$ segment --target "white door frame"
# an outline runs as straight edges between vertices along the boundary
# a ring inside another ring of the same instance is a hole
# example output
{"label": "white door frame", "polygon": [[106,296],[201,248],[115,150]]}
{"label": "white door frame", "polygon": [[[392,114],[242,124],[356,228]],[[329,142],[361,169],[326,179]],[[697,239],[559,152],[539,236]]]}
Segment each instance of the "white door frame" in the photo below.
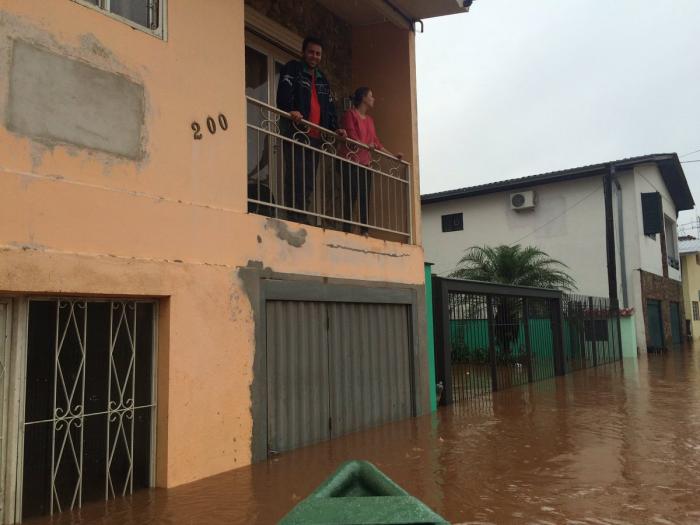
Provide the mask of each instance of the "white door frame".
{"label": "white door frame", "polygon": [[5,438],[3,449],[0,454],[4,456],[1,464],[0,473],[4,481],[4,491],[1,495],[4,514],[0,511],[0,523],[5,524],[19,523],[21,519],[21,489],[23,477],[23,456],[24,398],[26,371],[26,347],[28,300],[24,298],[0,297],[0,303],[6,305],[6,314],[0,320],[4,324],[6,332],[4,341],[0,341],[0,352],[4,352],[3,356],[6,361],[5,391],[7,396],[5,400],[4,434]]}

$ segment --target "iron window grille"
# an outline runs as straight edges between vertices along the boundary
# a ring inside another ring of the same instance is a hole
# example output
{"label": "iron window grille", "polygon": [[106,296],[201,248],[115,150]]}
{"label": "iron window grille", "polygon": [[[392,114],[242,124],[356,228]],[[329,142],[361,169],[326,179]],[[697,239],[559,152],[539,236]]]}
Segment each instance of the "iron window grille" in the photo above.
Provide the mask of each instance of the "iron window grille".
{"label": "iron window grille", "polygon": [[696,321],[700,320],[700,303],[697,301],[693,301],[692,304],[693,316],[693,320]]}
{"label": "iron window grille", "polygon": [[167,0],[71,0],[77,3],[103,12],[109,16],[121,21],[132,27],[146,32],[162,39],[166,39],[165,27],[165,23]]}
{"label": "iron window grille", "polygon": [[19,459],[22,466],[17,485],[19,506],[22,518],[59,512],[79,507],[86,501],[124,497],[137,489],[152,486],[154,478],[156,399],[156,304],[148,301],[59,298],[55,299],[33,299],[29,301],[26,358],[26,380],[23,423],[21,432],[24,454]]}
{"label": "iron window grille", "polygon": [[463,230],[463,213],[455,213],[453,214],[444,215],[441,217],[442,221],[442,232],[446,232],[459,231]]}

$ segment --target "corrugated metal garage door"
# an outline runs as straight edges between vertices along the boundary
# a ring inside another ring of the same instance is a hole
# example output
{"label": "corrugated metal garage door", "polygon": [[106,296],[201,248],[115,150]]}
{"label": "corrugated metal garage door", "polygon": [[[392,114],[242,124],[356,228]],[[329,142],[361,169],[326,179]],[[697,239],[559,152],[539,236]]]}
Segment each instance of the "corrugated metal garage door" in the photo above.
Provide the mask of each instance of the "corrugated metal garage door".
{"label": "corrugated metal garage door", "polygon": [[267,301],[268,440],[268,448],[272,451],[288,450],[354,431],[410,416],[412,412],[412,392],[410,307],[406,305],[288,301]]}

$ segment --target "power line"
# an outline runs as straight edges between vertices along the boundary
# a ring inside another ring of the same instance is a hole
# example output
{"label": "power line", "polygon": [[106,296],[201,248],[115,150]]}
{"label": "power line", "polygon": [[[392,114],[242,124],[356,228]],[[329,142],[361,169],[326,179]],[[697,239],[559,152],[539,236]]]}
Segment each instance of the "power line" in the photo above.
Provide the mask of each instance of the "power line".
{"label": "power line", "polygon": [[678,158],[683,158],[692,154],[700,152],[700,149],[698,149],[682,155]]}
{"label": "power line", "polygon": [[[511,243],[510,246],[517,244],[558,219],[602,189],[604,187],[600,186],[566,209],[561,213],[533,230],[523,237]],[[660,194],[662,198],[674,206],[676,206],[674,202],[663,195],[654,184],[649,181],[642,173],[638,173],[653,189]],[[700,160],[696,161],[685,161],[688,162],[700,162]]]}
{"label": "power line", "polygon": [[655,191],[661,195],[662,199],[667,201],[667,202],[675,207],[675,202],[669,199],[652,183],[641,173],[637,174],[642,177]]}
{"label": "power line", "polygon": [[569,207],[565,209],[562,213],[549,220],[533,230],[523,237],[511,243],[510,246],[514,246],[535,233],[563,216],[571,210],[586,200],[590,197],[598,192],[603,189],[602,185],[598,187],[578,201]]}
{"label": "power line", "polygon": [[700,162],[700,160],[690,160],[688,161],[681,161],[681,164],[686,163],[693,163]]}

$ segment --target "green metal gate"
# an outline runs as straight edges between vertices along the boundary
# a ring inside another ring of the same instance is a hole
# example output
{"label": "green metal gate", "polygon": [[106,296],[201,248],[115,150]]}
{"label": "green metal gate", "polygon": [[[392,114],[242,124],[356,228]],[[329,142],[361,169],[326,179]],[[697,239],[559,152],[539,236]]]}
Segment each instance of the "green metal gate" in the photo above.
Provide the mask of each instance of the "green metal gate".
{"label": "green metal gate", "polygon": [[441,405],[470,399],[483,394],[564,374],[565,368],[561,330],[561,305],[562,295],[560,291],[434,277],[432,282],[435,318],[436,380],[443,385]]}
{"label": "green metal gate", "polygon": [[622,359],[619,310],[611,307],[607,298],[563,294],[561,291],[445,278],[434,276],[432,280],[435,332],[436,383],[443,385],[441,404],[448,404],[466,400],[494,391],[542,380],[583,368],[612,363]]}

